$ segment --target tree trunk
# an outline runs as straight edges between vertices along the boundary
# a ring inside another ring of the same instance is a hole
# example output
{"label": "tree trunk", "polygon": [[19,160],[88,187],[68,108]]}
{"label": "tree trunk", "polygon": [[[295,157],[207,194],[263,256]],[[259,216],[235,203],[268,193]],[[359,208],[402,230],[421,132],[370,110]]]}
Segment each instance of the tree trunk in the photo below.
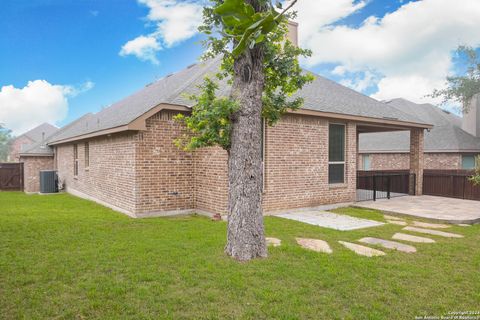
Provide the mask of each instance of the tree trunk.
{"label": "tree trunk", "polygon": [[225,249],[226,253],[237,260],[244,261],[259,257],[267,257],[267,251],[264,232],[262,206],[262,185],[263,181],[262,162],[262,94],[264,89],[263,50],[262,46],[256,46],[252,49],[247,49],[245,53],[236,59],[234,65],[234,76],[232,96],[240,103],[240,108],[233,116],[232,122],[233,126],[231,136],[231,147],[229,151],[228,166],[229,189],[227,245]]}

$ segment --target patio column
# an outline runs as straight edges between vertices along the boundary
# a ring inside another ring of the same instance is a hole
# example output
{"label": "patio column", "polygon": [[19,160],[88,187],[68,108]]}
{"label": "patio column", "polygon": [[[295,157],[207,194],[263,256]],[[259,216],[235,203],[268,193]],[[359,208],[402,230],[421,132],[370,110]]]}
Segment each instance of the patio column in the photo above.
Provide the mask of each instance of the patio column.
{"label": "patio column", "polygon": [[410,130],[410,173],[415,175],[410,177],[409,194],[414,195],[422,195],[423,183],[424,157],[424,129],[416,128]]}

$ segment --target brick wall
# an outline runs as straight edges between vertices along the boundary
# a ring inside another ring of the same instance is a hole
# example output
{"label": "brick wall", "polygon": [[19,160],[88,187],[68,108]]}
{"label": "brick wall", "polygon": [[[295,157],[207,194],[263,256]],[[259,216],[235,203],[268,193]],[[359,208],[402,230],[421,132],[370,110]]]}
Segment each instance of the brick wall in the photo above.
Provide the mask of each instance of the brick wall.
{"label": "brick wall", "polygon": [[35,142],[25,136],[21,136],[17,138],[11,143],[11,144],[9,148],[9,153],[7,159],[8,162],[19,162],[20,157],[19,154],[21,150],[22,152],[22,145],[30,145]]}
{"label": "brick wall", "polygon": [[39,192],[40,190],[40,170],[54,170],[54,162],[53,157],[45,156],[30,156],[28,157],[21,157],[20,161],[24,163],[24,191],[28,193]]}
{"label": "brick wall", "polygon": [[94,138],[89,140],[89,168],[85,167],[85,142],[81,141],[77,143],[78,153],[78,176],[74,177],[74,165],[73,144],[58,145],[56,149],[56,163],[60,182],[64,183],[67,190],[73,193],[78,192],[116,207],[133,213],[135,209],[136,180],[135,169],[135,151],[137,138],[136,134],[122,133]]}
{"label": "brick wall", "polygon": [[[396,153],[388,154],[384,153],[382,154],[370,154],[371,164],[371,170],[408,170],[410,166],[409,153]],[[462,165],[462,161],[461,154],[455,153],[425,153],[424,162],[424,169],[461,169]],[[359,170],[363,170],[363,159],[363,155],[359,155]]]}
{"label": "brick wall", "polygon": [[194,208],[194,175],[193,154],[179,149],[174,143],[174,139],[185,133],[184,128],[172,118],[177,112],[164,110],[147,119],[147,131],[138,134],[138,141],[136,145],[136,190],[137,194],[135,213],[148,213],[162,211],[186,210]]}
{"label": "brick wall", "polygon": [[[135,214],[144,215],[194,209],[211,213],[225,214],[227,210],[228,189],[227,168],[227,152],[217,147],[205,148],[192,153],[181,151],[174,145],[173,140],[184,132],[183,127],[171,118],[177,113],[165,110],[147,119],[147,131],[136,133],[114,134],[110,137],[100,137],[89,140],[90,158],[89,169],[85,168],[85,142],[78,143],[79,168],[77,177],[73,176],[73,144],[61,145],[57,147],[56,158],[60,179],[65,182],[68,191],[76,191],[110,205]],[[299,115],[287,115],[275,126],[266,128],[266,143],[264,208],[265,212],[294,208],[306,207],[341,202],[355,201],[356,171],[356,126],[353,122],[346,125],[346,150],[345,183],[338,185],[328,185],[328,120],[324,119]]]}
{"label": "brick wall", "polygon": [[340,185],[328,185],[328,126],[329,122],[325,119],[296,115],[286,115],[273,127],[267,127],[266,136],[265,183],[263,202],[265,212],[292,208],[309,207],[333,203],[354,201],[356,189],[356,124],[347,124],[346,129],[346,150],[345,183]]}
{"label": "brick wall", "polygon": [[228,159],[227,152],[219,147],[209,147],[201,149],[195,151],[194,156],[194,170],[195,200],[195,208],[204,211],[214,213],[218,213],[223,215],[227,213],[228,193]]}

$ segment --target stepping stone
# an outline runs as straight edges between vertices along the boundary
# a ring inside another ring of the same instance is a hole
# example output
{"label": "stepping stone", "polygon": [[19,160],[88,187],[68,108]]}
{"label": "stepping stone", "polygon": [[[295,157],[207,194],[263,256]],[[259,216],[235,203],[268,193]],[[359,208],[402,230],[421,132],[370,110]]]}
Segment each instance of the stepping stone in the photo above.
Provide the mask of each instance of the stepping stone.
{"label": "stepping stone", "polygon": [[387,220],[388,223],[397,225],[406,226],[407,226],[407,222],[398,220]]}
{"label": "stepping stone", "polygon": [[270,246],[277,247],[281,245],[281,240],[277,238],[270,237],[266,237],[266,242],[268,246]]}
{"label": "stepping stone", "polygon": [[404,227],[403,230],[415,232],[428,234],[446,237],[449,238],[462,238],[465,236],[457,234],[435,230],[426,229],[413,227]]}
{"label": "stepping stone", "polygon": [[451,226],[444,224],[436,224],[423,222],[417,221],[413,221],[413,225],[417,227],[421,227],[435,229],[441,229],[448,228]]}
{"label": "stepping stone", "polygon": [[403,220],[405,219],[401,218],[394,216],[388,215],[384,215],[384,218],[387,220],[394,220],[405,221]]}
{"label": "stepping stone", "polygon": [[424,237],[410,235],[402,233],[395,233],[392,238],[393,239],[397,240],[401,240],[413,242],[418,243],[435,243],[436,241],[432,239]]}
{"label": "stepping stone", "polygon": [[359,255],[361,255],[369,257],[378,256],[382,256],[386,254],[382,251],[378,250],[368,247],[352,243],[341,241],[339,241],[340,244],[353,251]]}
{"label": "stepping stone", "polygon": [[317,252],[321,252],[330,254],[333,252],[332,250],[326,241],[321,240],[317,239],[297,238],[296,239],[297,243],[302,247],[306,249],[312,250]]}
{"label": "stepping stone", "polygon": [[469,227],[472,225],[468,224],[457,224],[457,226],[465,227]]}
{"label": "stepping stone", "polygon": [[415,247],[401,243],[382,239],[369,237],[365,237],[357,241],[367,244],[378,245],[388,249],[392,249],[408,253],[413,253],[417,251]]}

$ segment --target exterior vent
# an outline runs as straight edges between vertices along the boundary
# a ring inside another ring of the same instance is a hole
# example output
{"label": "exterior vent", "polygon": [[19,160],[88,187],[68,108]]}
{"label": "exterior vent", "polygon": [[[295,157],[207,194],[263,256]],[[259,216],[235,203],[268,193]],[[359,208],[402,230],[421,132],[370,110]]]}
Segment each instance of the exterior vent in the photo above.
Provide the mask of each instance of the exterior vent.
{"label": "exterior vent", "polygon": [[44,170],[46,171],[40,171],[40,193],[44,194],[45,193],[54,193],[58,192],[57,176],[56,171],[48,170]]}

